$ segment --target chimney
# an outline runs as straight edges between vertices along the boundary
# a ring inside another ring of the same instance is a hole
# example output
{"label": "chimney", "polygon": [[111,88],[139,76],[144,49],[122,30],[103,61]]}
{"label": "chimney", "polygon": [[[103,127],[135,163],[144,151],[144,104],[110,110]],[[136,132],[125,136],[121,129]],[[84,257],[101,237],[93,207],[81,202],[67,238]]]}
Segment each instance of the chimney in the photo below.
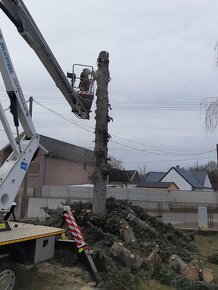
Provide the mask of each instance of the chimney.
{"label": "chimney", "polygon": [[180,168],[180,166],[178,165],[176,165],[176,168]]}

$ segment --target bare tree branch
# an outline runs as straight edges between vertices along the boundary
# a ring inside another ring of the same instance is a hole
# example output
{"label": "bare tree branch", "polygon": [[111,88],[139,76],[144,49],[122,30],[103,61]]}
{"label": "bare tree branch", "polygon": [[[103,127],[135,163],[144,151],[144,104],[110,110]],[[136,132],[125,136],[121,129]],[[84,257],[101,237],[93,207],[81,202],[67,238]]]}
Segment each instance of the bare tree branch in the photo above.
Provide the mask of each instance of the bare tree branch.
{"label": "bare tree branch", "polygon": [[209,133],[215,130],[217,126],[218,120],[218,98],[207,98],[201,101],[201,108],[205,110],[205,128],[207,133]]}

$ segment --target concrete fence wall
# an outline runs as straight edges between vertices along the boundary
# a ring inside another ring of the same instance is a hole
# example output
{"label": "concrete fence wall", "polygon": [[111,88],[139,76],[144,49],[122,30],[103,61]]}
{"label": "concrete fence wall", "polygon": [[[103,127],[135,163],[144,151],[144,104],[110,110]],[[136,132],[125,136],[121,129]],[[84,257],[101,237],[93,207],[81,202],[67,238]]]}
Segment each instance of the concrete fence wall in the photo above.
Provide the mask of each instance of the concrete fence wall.
{"label": "concrete fence wall", "polygon": [[[119,188],[107,187],[107,197],[114,197],[118,199],[127,199],[137,205],[139,205],[147,209],[152,210],[157,209],[161,201],[162,209],[168,210],[173,207],[180,207],[180,203],[188,203],[192,206],[198,204],[217,204],[217,192],[207,191],[202,192],[200,191],[169,191],[165,189],[155,189],[131,188]],[[44,186],[40,198],[33,197],[29,197],[28,214],[27,213],[28,218],[37,218],[41,219],[45,218],[45,212],[43,211],[43,207],[48,207],[52,209],[59,207],[68,200],[69,201],[91,201],[93,196],[93,187],[73,186]]]}
{"label": "concrete fence wall", "polygon": [[181,202],[198,203],[208,203],[212,204],[217,203],[217,199],[218,193],[213,191],[171,191],[173,192],[169,192],[169,202],[176,202],[183,203]]}

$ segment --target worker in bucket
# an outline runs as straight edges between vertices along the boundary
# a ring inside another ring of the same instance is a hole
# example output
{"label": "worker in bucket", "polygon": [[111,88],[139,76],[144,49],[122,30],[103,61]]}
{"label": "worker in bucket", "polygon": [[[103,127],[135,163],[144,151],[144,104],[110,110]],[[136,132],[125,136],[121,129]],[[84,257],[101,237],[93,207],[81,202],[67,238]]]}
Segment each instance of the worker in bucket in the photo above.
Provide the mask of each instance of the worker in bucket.
{"label": "worker in bucket", "polygon": [[90,85],[90,79],[89,77],[91,73],[89,69],[87,68],[83,69],[83,70],[80,75],[80,82],[79,87],[81,91],[89,91]]}
{"label": "worker in bucket", "polygon": [[16,219],[14,211],[17,205],[17,203],[15,202],[13,202],[12,205],[5,215],[4,217],[4,221],[7,221],[11,215],[12,214],[14,220],[16,223]]}

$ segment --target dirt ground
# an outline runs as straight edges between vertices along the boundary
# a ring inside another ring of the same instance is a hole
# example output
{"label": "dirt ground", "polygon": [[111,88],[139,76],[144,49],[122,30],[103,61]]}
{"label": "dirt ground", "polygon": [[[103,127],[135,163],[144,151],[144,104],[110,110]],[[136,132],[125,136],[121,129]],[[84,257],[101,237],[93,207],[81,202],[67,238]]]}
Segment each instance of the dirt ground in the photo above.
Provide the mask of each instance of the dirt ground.
{"label": "dirt ground", "polygon": [[88,272],[81,268],[77,267],[63,267],[63,265],[46,262],[33,266],[28,266],[22,267],[18,269],[18,277],[19,281],[18,290],[82,290],[97,289],[90,287],[91,279]]}

